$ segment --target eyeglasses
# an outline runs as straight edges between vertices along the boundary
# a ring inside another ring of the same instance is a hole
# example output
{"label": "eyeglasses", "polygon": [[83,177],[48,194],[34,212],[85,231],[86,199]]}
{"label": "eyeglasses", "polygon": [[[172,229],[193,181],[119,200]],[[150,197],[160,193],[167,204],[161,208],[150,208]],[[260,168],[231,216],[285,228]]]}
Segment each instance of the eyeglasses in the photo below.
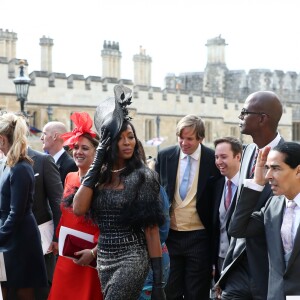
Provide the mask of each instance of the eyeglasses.
{"label": "eyeglasses", "polygon": [[269,116],[269,115],[263,112],[253,112],[246,110],[248,109],[243,108],[240,113],[240,117],[244,117],[245,115],[252,114],[261,115],[265,115]]}

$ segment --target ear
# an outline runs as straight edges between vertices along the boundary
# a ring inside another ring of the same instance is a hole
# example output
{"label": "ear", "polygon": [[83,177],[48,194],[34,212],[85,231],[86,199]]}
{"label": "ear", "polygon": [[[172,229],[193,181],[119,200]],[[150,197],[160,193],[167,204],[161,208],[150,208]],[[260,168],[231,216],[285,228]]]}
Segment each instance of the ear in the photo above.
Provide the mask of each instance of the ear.
{"label": "ear", "polygon": [[299,179],[300,177],[300,163],[296,168],[296,175]]}

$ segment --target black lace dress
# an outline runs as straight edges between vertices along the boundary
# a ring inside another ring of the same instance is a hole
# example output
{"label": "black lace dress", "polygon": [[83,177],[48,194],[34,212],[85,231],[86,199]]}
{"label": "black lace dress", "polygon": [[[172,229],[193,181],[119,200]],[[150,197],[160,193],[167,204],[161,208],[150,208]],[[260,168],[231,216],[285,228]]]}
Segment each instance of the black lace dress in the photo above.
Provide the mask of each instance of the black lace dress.
{"label": "black lace dress", "polygon": [[93,202],[92,209],[94,217],[100,229],[100,234],[98,246],[98,271],[101,283],[104,299],[115,300],[133,300],[138,299],[140,294],[149,269],[149,257],[143,228],[149,225],[162,223],[163,219],[163,214],[160,200],[159,199],[159,185],[151,170],[144,168],[133,172],[124,178],[124,189],[120,190],[108,189],[99,189]]}

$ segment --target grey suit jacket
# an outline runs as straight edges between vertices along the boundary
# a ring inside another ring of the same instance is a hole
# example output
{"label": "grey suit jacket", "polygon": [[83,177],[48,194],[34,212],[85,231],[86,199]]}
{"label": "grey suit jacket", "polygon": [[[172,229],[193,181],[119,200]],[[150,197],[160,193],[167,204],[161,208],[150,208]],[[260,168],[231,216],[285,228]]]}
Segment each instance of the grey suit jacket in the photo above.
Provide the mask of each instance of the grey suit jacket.
{"label": "grey suit jacket", "polygon": [[[63,190],[59,172],[57,167],[54,162],[52,156],[34,150],[28,147],[28,154],[32,159],[34,161],[33,168],[35,176],[35,188],[33,205],[32,210],[38,224],[39,225],[53,219],[55,230],[57,226],[61,215],[59,206],[62,198]],[[55,234],[54,237],[55,240]]]}
{"label": "grey suit jacket", "polygon": [[[267,247],[264,232],[259,235],[245,239],[240,239],[232,238],[230,244],[227,255],[226,255],[220,279],[217,283],[222,288],[224,288],[226,282],[226,278],[230,275],[230,271],[234,269],[237,264],[239,264],[246,252],[250,272],[255,284],[263,299],[266,299],[267,295],[268,278],[269,268],[268,262]],[[244,150],[240,172],[239,185],[237,193],[237,199],[239,199],[244,179],[248,177],[249,171],[251,167],[252,159],[255,152],[256,145],[253,143],[247,146]],[[255,210],[260,210],[265,204],[272,194],[269,184],[267,184],[256,203]],[[283,143],[285,141],[281,138],[279,143]],[[232,218],[234,218],[233,214]]]}
{"label": "grey suit jacket", "polygon": [[298,229],[294,243],[294,247],[287,265],[287,267],[284,260],[284,252],[280,233],[285,205],[285,200],[284,196],[274,196],[269,199],[264,208],[257,212],[253,212],[255,208],[260,192],[255,191],[248,188],[243,188],[240,200],[237,205],[234,218],[229,227],[229,231],[232,236],[239,237],[253,237],[265,233],[269,258],[269,266],[268,299],[277,300],[285,300],[285,295],[300,295],[300,230]]}

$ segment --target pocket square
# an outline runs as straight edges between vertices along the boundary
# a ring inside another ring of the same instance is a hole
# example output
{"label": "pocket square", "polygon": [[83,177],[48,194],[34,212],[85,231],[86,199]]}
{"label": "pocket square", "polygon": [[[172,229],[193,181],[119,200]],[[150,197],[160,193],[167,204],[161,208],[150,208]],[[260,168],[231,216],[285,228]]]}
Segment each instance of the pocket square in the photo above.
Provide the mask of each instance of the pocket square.
{"label": "pocket square", "polygon": [[[72,258],[78,259],[78,256],[75,256],[74,253],[85,249],[92,249],[98,244],[96,243],[90,242],[88,241],[73,235],[69,234],[66,235],[64,246],[62,252],[63,256],[73,257]],[[95,258],[89,265],[90,266],[94,268],[96,268],[97,263]]]}

